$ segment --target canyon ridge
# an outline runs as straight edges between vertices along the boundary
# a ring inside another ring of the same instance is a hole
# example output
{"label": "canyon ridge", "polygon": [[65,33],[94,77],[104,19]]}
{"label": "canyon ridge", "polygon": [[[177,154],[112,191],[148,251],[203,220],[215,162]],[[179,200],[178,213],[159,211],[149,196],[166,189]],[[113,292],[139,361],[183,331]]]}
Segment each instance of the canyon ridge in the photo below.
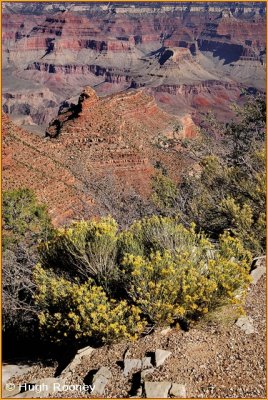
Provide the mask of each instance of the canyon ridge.
{"label": "canyon ridge", "polygon": [[129,187],[146,196],[150,191],[150,180],[157,165],[164,167],[173,179],[179,179],[181,169],[187,167],[179,157],[177,139],[194,137],[205,113],[213,111],[220,120],[227,121],[232,117],[231,103],[243,103],[243,91],[254,93],[265,91],[266,45],[264,3],[124,3],[7,3],[3,4],[3,34],[2,61],[3,75],[2,99],[3,113],[3,177],[4,189],[25,186],[33,187],[40,199],[49,205],[50,212],[56,222],[63,222],[77,215],[90,216],[97,200],[87,183],[96,171],[101,175],[109,171]]}

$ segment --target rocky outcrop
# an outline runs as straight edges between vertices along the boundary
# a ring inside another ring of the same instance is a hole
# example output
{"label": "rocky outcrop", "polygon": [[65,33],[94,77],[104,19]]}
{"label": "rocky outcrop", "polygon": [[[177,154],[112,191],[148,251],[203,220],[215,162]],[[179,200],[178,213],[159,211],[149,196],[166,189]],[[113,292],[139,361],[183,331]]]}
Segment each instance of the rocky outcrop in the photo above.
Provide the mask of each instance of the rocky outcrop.
{"label": "rocky outcrop", "polygon": [[171,383],[169,382],[151,382],[147,381],[146,380],[144,389],[145,391],[145,397],[148,398],[154,399],[155,398],[168,398],[168,394],[170,389],[171,389]]}
{"label": "rocky outcrop", "polygon": [[94,352],[94,348],[88,346],[84,348],[78,350],[76,354],[72,360],[67,366],[61,373],[60,376],[65,378],[71,375],[71,374],[80,363],[81,365],[81,362],[84,357],[89,358],[90,358],[93,352]]}
{"label": "rocky outcrop", "polygon": [[40,201],[46,203],[55,224],[60,224],[82,216],[87,218],[93,215],[98,204],[94,190],[93,177],[108,180],[112,177],[126,190],[132,190],[146,199],[151,193],[151,178],[154,172],[153,166],[158,162],[166,168],[174,179],[179,179],[179,174],[182,164],[173,148],[167,149],[156,145],[156,138],[162,134],[172,139],[175,127],[178,123],[182,126],[181,135],[190,135],[189,128],[195,129],[190,116],[179,118],[160,109],[152,96],[141,90],[100,98],[92,88],[86,87],[79,97],[76,105],[71,101],[62,106],[61,112],[50,124],[46,132],[46,138],[34,136],[13,124],[5,113],[3,117],[3,190],[19,187],[30,187],[35,191]]}

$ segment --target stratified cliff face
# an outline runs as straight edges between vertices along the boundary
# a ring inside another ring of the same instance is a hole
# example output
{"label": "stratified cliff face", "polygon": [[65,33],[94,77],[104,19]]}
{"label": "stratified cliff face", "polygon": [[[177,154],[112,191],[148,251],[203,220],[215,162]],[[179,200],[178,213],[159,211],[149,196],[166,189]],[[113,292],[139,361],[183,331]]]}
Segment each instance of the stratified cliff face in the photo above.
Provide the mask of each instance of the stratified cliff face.
{"label": "stratified cliff face", "polygon": [[22,187],[29,187],[35,190],[39,199],[47,204],[54,223],[59,224],[75,218],[86,218],[93,214],[99,200],[94,197],[94,189],[91,185],[92,177],[113,175],[120,187],[131,188],[145,198],[151,193],[151,178],[154,172],[153,166],[158,163],[165,167],[172,177],[179,179],[182,164],[175,152],[177,146],[174,142],[174,129],[179,124],[182,128],[179,134],[183,137],[190,137],[195,134],[195,126],[189,114],[179,118],[169,114],[159,108],[154,98],[143,90],[139,90],[100,98],[92,88],[86,87],[79,97],[78,105],[64,106],[58,117],[51,121],[46,133],[46,138],[41,138],[21,129],[11,122],[7,115],[3,114],[3,189]]}
{"label": "stratified cliff face", "polygon": [[[156,98],[165,108],[179,115],[190,112],[196,112],[206,104],[213,106],[217,105],[218,110],[226,111],[228,101],[238,99],[241,87],[265,88],[265,9],[263,3],[258,5],[229,3],[205,5],[165,4],[147,4],[125,5],[58,3],[37,5],[31,4],[15,3],[3,8],[3,75],[4,111],[10,114],[18,123],[44,125],[53,117],[57,115],[59,104],[66,99],[79,94],[84,86],[89,85],[95,88],[99,96],[132,88],[146,87],[157,94]],[[219,87],[225,101],[219,103]],[[211,96],[210,101],[207,95],[208,91]],[[32,95],[27,97],[28,90]]]}

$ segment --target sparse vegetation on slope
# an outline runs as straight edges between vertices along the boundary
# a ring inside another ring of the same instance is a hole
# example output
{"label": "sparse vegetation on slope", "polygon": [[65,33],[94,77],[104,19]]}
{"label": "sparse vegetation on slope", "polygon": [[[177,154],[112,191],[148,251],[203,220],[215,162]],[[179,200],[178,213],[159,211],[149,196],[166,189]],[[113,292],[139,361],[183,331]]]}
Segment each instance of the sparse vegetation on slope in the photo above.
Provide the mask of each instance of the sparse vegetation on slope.
{"label": "sparse vegetation on slope", "polygon": [[237,114],[237,120],[226,125],[220,124],[212,117],[208,120],[206,128],[194,139],[181,141],[187,156],[191,156],[196,161],[196,170],[184,174],[180,183],[177,187],[167,176],[160,175],[154,179],[154,200],[160,214],[167,215],[179,214],[183,223],[189,225],[193,220],[199,229],[203,230],[212,238],[217,240],[224,230],[228,230],[232,236],[239,238],[250,251],[256,256],[264,252],[266,235],[265,214],[266,195],[265,144],[265,134],[266,112],[265,99],[261,96],[248,98],[244,107],[236,108]]}

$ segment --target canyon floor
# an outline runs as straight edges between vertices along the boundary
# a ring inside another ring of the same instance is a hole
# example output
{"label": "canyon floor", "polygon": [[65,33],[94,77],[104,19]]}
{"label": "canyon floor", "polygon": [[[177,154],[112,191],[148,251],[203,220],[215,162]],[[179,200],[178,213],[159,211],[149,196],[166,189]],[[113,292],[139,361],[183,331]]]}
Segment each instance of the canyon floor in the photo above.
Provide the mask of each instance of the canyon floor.
{"label": "canyon floor", "polygon": [[[151,369],[151,373],[146,374],[144,380],[154,382],[171,382],[186,385],[186,397],[191,398],[266,398],[266,284],[265,274],[254,284],[248,290],[245,308],[246,315],[251,319],[254,329],[254,333],[245,333],[235,322],[238,317],[237,311],[229,306],[216,311],[211,314],[204,320],[197,323],[187,331],[177,328],[159,329],[131,344],[124,342],[94,349],[90,355],[82,357],[80,361],[66,379],[66,384],[78,385],[89,380],[92,373],[102,367],[108,367],[111,373],[111,377],[105,387],[104,394],[98,398],[108,398],[145,397],[140,380],[140,372],[134,369],[127,375],[123,374],[124,359],[141,359],[146,356],[150,356],[156,349],[161,349],[172,353],[161,366]],[[53,366],[40,362],[24,374],[11,379],[8,381],[17,384],[28,382],[42,382],[45,378],[54,377],[59,368],[59,364],[55,362]],[[66,392],[55,393],[49,397],[90,398],[97,397],[80,391],[70,393]],[[16,397],[28,397],[25,392]]]}

